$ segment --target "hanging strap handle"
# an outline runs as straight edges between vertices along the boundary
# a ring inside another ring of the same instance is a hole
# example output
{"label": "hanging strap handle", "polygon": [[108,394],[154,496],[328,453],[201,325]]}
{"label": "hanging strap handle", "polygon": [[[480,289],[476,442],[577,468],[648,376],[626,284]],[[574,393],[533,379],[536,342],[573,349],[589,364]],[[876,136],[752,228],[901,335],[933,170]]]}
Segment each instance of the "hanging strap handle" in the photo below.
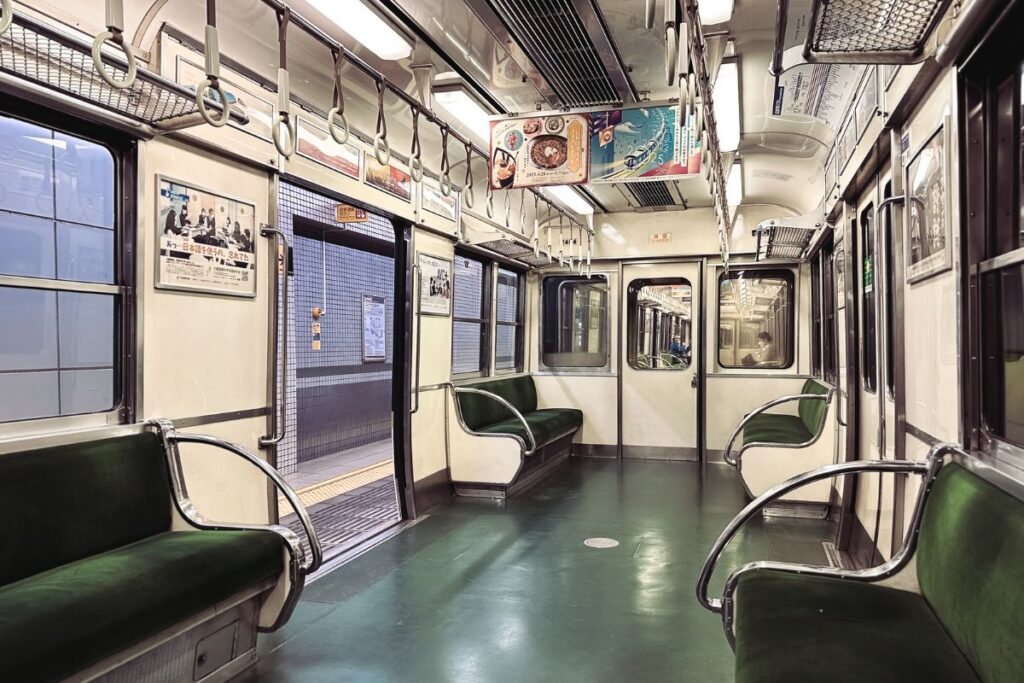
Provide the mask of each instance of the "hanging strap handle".
{"label": "hanging strap handle", "polygon": [[[216,0],[207,0],[207,24],[205,30],[205,43],[204,47],[206,79],[199,83],[196,88],[196,103],[200,114],[207,123],[215,127],[221,127],[227,124],[230,119],[231,107],[220,81],[220,64],[219,39],[216,18]],[[213,91],[222,107],[221,117],[214,117],[207,108],[205,94],[208,89]]]}
{"label": "hanging strap handle", "polygon": [[486,214],[489,219],[493,219],[494,215],[494,203],[493,190],[489,182],[486,187],[485,198],[486,196],[485,208]]}
{"label": "hanging strap handle", "polygon": [[[290,83],[287,65],[287,28],[291,18],[291,10],[287,7],[277,14],[279,31],[278,32],[279,54],[277,113],[272,130],[273,141],[279,153],[287,159],[295,153],[297,144],[297,117],[293,117],[290,113]],[[288,135],[282,140],[282,125],[284,132]]]}
{"label": "hanging strap handle", "polygon": [[466,150],[466,165],[465,178],[463,192],[463,198],[467,208],[473,208],[475,202],[473,180],[471,164],[472,164],[472,156],[473,148],[471,143],[467,142],[465,146]]}
{"label": "hanging strap handle", "polygon": [[409,162],[408,166],[412,179],[417,182],[421,182],[423,178],[424,172],[423,164],[421,158],[421,145],[419,135],[419,121],[420,111],[417,105],[413,104],[410,106],[412,114],[412,143]]}
{"label": "hanging strap handle", "polygon": [[384,107],[384,94],[386,90],[386,85],[383,79],[376,81],[376,86],[378,95],[377,100],[377,109],[376,132],[373,145],[375,158],[381,166],[385,166],[389,165],[391,156],[390,147],[387,140],[387,125]]}
{"label": "hanging strap handle", "polygon": [[441,171],[439,179],[440,190],[445,197],[450,196],[452,191],[452,182],[450,174],[451,167],[448,152],[448,147],[450,128],[446,122],[441,127],[441,145],[442,149],[441,164]]}
{"label": "hanging strap handle", "polygon": [[13,19],[13,0],[0,0],[0,34],[3,34],[12,25]]}
{"label": "hanging strap handle", "polygon": [[[98,34],[94,39],[91,52],[94,66],[102,80],[115,89],[126,89],[131,87],[136,79],[137,71],[137,66],[134,55],[123,37],[124,14],[123,9],[123,0],[105,0],[105,23],[107,30]],[[114,43],[121,49],[125,56],[127,65],[124,79],[113,78],[114,68],[108,73],[102,59],[102,47],[108,41]],[[9,0],[4,6],[4,19],[0,19],[0,23],[9,22],[8,17],[12,18],[12,13],[9,8],[10,4]]]}
{"label": "hanging strap handle", "polygon": [[334,60],[334,83],[332,99],[332,107],[328,113],[327,118],[328,131],[333,140],[340,145],[345,145],[349,139],[350,135],[349,125],[344,114],[345,106],[341,75],[341,71],[343,63],[340,51],[334,48],[332,52]]}
{"label": "hanging strap handle", "polygon": [[539,195],[535,193],[534,196],[534,223],[532,239],[532,244],[535,258],[539,258],[540,253],[539,242],[539,228],[540,224],[539,215]]}

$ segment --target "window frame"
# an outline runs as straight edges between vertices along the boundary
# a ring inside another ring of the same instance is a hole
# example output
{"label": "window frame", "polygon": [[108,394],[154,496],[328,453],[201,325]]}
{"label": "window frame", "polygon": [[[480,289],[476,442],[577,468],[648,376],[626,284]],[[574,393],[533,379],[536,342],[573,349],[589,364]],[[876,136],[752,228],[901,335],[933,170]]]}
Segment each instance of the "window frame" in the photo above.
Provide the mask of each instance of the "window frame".
{"label": "window frame", "polygon": [[[858,252],[857,284],[856,289],[859,296],[858,306],[859,359],[861,389],[871,395],[877,394],[879,382],[878,344],[879,318],[879,302],[877,282],[877,266],[878,262],[877,243],[878,229],[875,212],[875,200],[871,199],[858,213],[857,234],[860,245]],[[870,292],[865,288],[865,262],[871,258],[872,284]],[[869,321],[871,325],[870,334],[868,328]],[[869,298],[871,303],[869,316]]]}
{"label": "window frame", "polygon": [[[657,371],[679,369],[671,367],[644,367],[636,363],[638,347],[637,341],[642,340],[647,356],[652,356],[657,343],[667,347],[666,341],[670,342],[675,330],[675,322],[682,316],[672,315],[667,317],[668,325],[665,325],[666,315],[653,306],[639,305],[637,301],[639,293],[646,286],[685,286],[690,289],[691,305],[690,324],[687,328],[687,343],[693,351],[692,328],[694,299],[693,294],[695,288],[687,277],[680,277],[635,278],[628,283],[626,302],[626,362],[631,369],[638,371]],[[646,329],[647,311],[651,311],[652,324],[650,330]],[[693,362],[692,357],[684,369],[691,367]]]}
{"label": "window frame", "polygon": [[11,438],[135,422],[138,397],[141,391],[138,369],[141,350],[137,330],[137,303],[135,295],[137,272],[137,193],[138,147],[136,139],[123,132],[96,124],[68,113],[40,107],[11,95],[0,108],[0,116],[38,126],[100,146],[110,153],[113,166],[113,283],[103,283],[63,279],[38,277],[0,274],[0,286],[34,290],[106,294],[114,297],[113,362],[113,406],[107,410],[0,422],[0,435]]}
{"label": "window frame", "polygon": [[[526,271],[515,268],[501,262],[493,262],[494,281],[495,283],[493,308],[494,332],[493,357],[490,362],[494,370],[494,375],[504,375],[521,374],[525,371],[526,303]],[[497,284],[502,270],[513,274],[517,280],[516,322],[501,321],[497,320]],[[518,332],[515,341],[513,368],[498,368],[497,348],[498,330],[502,326],[517,328]]]}
{"label": "window frame", "polygon": [[[717,346],[715,357],[715,367],[721,370],[730,371],[776,372],[791,369],[796,362],[797,350],[797,327],[795,310],[797,306],[796,273],[792,269],[777,267],[760,267],[743,265],[731,268],[727,271],[720,269],[716,285],[716,314],[720,338],[723,321],[721,291],[723,280],[739,279],[740,274],[749,273],[754,277],[763,279],[774,278],[784,280],[788,294],[788,330],[789,356],[785,365],[767,367],[745,366],[741,364],[729,365],[721,363],[721,342]],[[744,321],[738,318],[738,323],[734,336],[740,335]]]}
{"label": "window frame", "polygon": [[[960,212],[964,224],[961,237],[962,265],[960,273],[962,292],[962,342],[965,350],[961,357],[964,434],[967,447],[987,453],[1018,468],[1024,465],[1024,440],[1016,441],[993,428],[993,414],[1005,421],[1005,370],[999,373],[998,362],[989,362],[990,356],[1002,351],[1004,328],[993,282],[1006,272],[1024,268],[1024,165],[1021,155],[1024,151],[1024,119],[1020,111],[1024,103],[1024,50],[1013,29],[1024,19],[1024,9],[1018,4],[1003,20],[1000,26],[979,46],[959,71],[958,91],[961,135],[958,145],[962,156],[960,179]],[[1011,143],[999,139],[1000,87],[1012,80],[1015,94],[1009,105]],[[1007,147],[1014,153],[1005,154]]]}
{"label": "window frame", "polygon": [[[599,273],[595,272],[588,277],[563,273],[553,273],[542,276],[538,287],[539,305],[538,328],[539,334],[537,348],[538,366],[541,371],[557,374],[598,374],[607,375],[613,373],[614,349],[610,326],[611,315],[616,310],[613,295],[613,279],[610,273],[603,272]],[[546,303],[545,296],[546,284],[549,279],[560,279],[559,290],[565,282],[576,281],[599,283],[604,287],[605,311],[600,331],[600,337],[605,355],[605,363],[601,365],[584,366],[580,365],[548,365],[545,361]]]}
{"label": "window frame", "polygon": [[[483,378],[491,376],[491,370],[493,363],[492,320],[494,316],[492,261],[474,252],[456,249],[454,254],[452,283],[452,322],[451,379],[456,380]],[[484,309],[481,318],[458,317],[455,310],[455,301],[457,286],[457,279],[455,275],[456,262],[460,258],[465,258],[482,264],[481,283],[481,304]],[[457,322],[481,324],[480,342],[481,366],[480,370],[456,373],[454,368],[455,354],[455,326]]]}

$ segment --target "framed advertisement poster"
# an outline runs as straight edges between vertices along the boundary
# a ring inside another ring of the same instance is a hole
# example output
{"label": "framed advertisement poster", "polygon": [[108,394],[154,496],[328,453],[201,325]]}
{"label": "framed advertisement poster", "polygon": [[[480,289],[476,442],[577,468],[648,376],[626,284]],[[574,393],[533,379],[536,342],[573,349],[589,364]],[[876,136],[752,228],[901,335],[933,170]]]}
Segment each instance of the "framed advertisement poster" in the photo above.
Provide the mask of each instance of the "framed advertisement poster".
{"label": "framed advertisement poster", "polygon": [[701,151],[692,116],[687,126],[680,126],[678,106],[674,105],[625,108],[591,113],[590,168],[590,183],[603,183],[629,181],[655,181],[685,177],[700,172]]}
{"label": "framed advertisement poster", "polygon": [[305,117],[299,117],[297,125],[298,135],[297,151],[299,155],[305,157],[345,175],[358,180],[360,171],[360,150],[353,145],[348,143],[340,145],[331,138],[326,126],[312,121]]}
{"label": "framed advertisement poster", "polygon": [[908,284],[917,282],[952,268],[952,254],[947,187],[948,151],[945,125],[941,125],[912,157],[906,171],[907,205],[906,259]]}
{"label": "framed advertisement poster", "polygon": [[447,317],[451,315],[452,298],[452,278],[453,260],[420,253],[418,257],[419,278],[419,314],[426,315]]}
{"label": "framed advertisement poster", "polygon": [[155,284],[157,288],[199,292],[242,297],[256,297],[256,246],[258,239],[254,203],[220,194],[184,182],[157,175],[157,237],[158,243]]}
{"label": "framed advertisement poster", "polygon": [[409,174],[392,165],[381,165],[373,154],[365,154],[365,176],[364,181],[366,185],[373,187],[407,202],[411,200],[412,194],[412,180]]}
{"label": "framed advertisement poster", "polygon": [[421,208],[425,211],[432,213],[453,221],[457,221],[459,202],[459,193],[454,190],[446,198],[434,181],[425,180],[420,184],[421,190]]}
{"label": "framed advertisement poster", "polygon": [[364,363],[386,362],[386,299],[383,297],[363,294],[362,299],[362,359]]}
{"label": "framed advertisement poster", "polygon": [[589,176],[589,159],[590,125],[588,114],[555,114],[497,120],[491,122],[489,177],[492,189],[499,189],[587,183]]}

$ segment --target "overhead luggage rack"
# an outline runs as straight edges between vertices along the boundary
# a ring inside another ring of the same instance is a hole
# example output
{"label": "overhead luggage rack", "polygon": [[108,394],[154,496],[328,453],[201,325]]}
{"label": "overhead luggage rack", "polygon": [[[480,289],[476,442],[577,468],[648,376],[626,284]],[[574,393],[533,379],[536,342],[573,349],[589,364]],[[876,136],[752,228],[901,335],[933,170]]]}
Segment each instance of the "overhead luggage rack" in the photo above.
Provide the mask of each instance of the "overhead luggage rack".
{"label": "overhead luggage rack", "polygon": [[[110,86],[100,75],[93,61],[91,44],[79,38],[45,25],[28,16],[15,13],[12,25],[0,37],[0,72],[16,78],[3,80],[4,89],[9,89],[13,80],[27,81],[59,95],[70,97],[146,126],[153,135],[198,125],[203,123],[193,90],[140,68],[134,81],[129,87],[121,89]],[[116,78],[124,78],[128,71],[128,64],[123,58],[103,52],[102,60]],[[231,108],[231,121],[245,126],[249,119],[235,108]],[[220,114],[222,108],[219,102],[205,98],[207,108]]]}
{"label": "overhead luggage rack", "polygon": [[776,220],[762,222],[753,232],[757,239],[757,260],[800,260],[806,255],[815,235],[821,228],[815,227],[784,225]]}
{"label": "overhead luggage rack", "polygon": [[490,241],[475,243],[477,247],[482,248],[494,253],[522,263],[533,268],[548,265],[550,261],[547,255],[543,252],[537,255],[532,247],[510,239],[504,238]]}

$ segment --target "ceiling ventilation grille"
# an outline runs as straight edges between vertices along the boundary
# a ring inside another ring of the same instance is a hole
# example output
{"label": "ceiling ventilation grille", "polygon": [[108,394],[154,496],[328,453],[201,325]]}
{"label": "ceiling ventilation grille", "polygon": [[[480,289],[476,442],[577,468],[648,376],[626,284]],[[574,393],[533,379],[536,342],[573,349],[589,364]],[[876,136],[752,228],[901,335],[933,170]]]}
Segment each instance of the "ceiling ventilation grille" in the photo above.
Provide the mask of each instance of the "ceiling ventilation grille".
{"label": "ceiling ventilation grille", "polygon": [[677,203],[666,182],[635,182],[624,184],[627,190],[639,207],[644,208],[672,206]]}
{"label": "ceiling ventilation grille", "polygon": [[490,0],[491,5],[559,98],[562,106],[573,107],[618,104],[621,99],[579,15],[573,7],[572,0]]}

